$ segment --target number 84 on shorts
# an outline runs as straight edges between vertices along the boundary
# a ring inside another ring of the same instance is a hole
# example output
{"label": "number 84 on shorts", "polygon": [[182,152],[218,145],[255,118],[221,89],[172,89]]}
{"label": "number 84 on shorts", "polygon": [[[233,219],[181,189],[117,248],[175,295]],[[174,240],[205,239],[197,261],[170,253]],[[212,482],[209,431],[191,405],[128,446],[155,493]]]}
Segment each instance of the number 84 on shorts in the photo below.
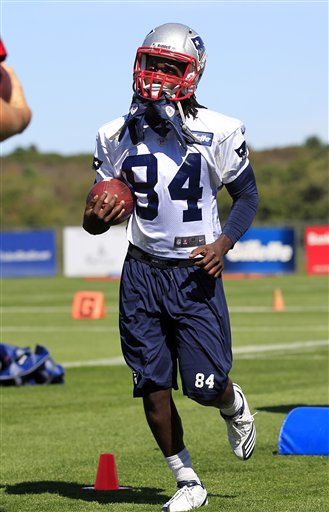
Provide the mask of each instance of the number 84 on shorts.
{"label": "number 84 on shorts", "polygon": [[206,386],[209,389],[213,389],[214,387],[214,374],[210,374],[207,378],[204,373],[196,373],[195,380],[195,384],[194,384],[196,388],[202,388]]}

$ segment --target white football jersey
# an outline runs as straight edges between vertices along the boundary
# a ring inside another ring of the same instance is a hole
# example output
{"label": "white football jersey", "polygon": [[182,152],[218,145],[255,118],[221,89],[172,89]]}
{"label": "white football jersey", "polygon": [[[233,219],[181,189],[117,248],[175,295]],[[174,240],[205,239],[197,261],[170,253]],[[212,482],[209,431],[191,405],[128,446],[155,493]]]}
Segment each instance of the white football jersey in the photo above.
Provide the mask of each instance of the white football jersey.
{"label": "white football jersey", "polygon": [[218,190],[224,185],[234,181],[248,165],[248,152],[244,136],[244,126],[240,120],[205,109],[199,109],[197,118],[188,117],[186,123],[199,142],[188,145],[187,151],[183,150],[172,129],[164,139],[145,124],[144,141],[134,145],[127,129],[120,143],[118,139],[125,118],[121,117],[101,127],[97,136],[94,164],[97,174],[97,182],[107,177],[124,178],[132,188],[136,200],[134,213],[129,220],[127,230],[128,241],[145,251],[156,256],[171,258],[187,258],[195,247],[215,241],[221,232],[216,199]]}

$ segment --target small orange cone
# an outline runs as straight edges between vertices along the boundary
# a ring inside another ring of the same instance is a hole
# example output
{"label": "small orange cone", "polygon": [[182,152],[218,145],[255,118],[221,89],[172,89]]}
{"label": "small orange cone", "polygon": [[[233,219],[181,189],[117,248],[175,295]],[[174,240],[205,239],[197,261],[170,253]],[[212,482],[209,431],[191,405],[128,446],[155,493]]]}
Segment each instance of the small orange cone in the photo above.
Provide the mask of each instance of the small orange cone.
{"label": "small orange cone", "polygon": [[101,454],[100,456],[94,489],[99,491],[114,490],[119,490],[119,485],[114,456],[113,454]]}
{"label": "small orange cone", "polygon": [[106,315],[105,311],[105,307],[104,292],[97,292],[81,291],[81,292],[75,292],[72,307],[72,318],[76,320],[83,319],[97,319],[102,318]]}
{"label": "small orange cone", "polygon": [[283,311],[285,310],[285,306],[283,296],[281,290],[282,289],[276,288],[274,292],[273,305],[273,310],[276,311]]}

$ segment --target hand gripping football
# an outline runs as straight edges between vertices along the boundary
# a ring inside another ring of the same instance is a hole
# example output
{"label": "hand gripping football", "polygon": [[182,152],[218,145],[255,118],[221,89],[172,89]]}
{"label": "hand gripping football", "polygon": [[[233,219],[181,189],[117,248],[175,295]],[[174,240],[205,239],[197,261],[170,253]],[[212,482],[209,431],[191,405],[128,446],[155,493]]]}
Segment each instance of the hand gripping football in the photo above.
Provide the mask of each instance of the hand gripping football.
{"label": "hand gripping football", "polygon": [[115,194],[118,196],[117,203],[121,201],[125,201],[125,211],[123,217],[121,217],[119,221],[111,223],[114,224],[120,224],[129,218],[133,211],[134,207],[134,197],[130,189],[127,184],[123,181],[119,179],[115,178],[106,178],[101,181],[96,183],[90,190],[87,197],[87,203],[96,195],[100,196],[104,191],[108,191],[108,199],[111,199]]}

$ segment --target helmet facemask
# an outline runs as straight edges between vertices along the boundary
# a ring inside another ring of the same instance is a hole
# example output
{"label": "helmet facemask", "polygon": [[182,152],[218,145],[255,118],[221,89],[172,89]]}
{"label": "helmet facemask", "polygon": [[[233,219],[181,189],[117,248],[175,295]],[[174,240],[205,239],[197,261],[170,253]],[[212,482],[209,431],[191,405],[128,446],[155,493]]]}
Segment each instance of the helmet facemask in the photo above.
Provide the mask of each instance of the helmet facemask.
{"label": "helmet facemask", "polygon": [[[144,97],[151,100],[158,100],[164,92],[171,100],[180,101],[193,95],[196,89],[200,77],[197,59],[189,55],[161,48],[156,48],[145,46],[138,48],[134,68],[134,90]],[[162,63],[162,69],[156,69],[156,65],[152,66],[152,62],[158,62]]]}

